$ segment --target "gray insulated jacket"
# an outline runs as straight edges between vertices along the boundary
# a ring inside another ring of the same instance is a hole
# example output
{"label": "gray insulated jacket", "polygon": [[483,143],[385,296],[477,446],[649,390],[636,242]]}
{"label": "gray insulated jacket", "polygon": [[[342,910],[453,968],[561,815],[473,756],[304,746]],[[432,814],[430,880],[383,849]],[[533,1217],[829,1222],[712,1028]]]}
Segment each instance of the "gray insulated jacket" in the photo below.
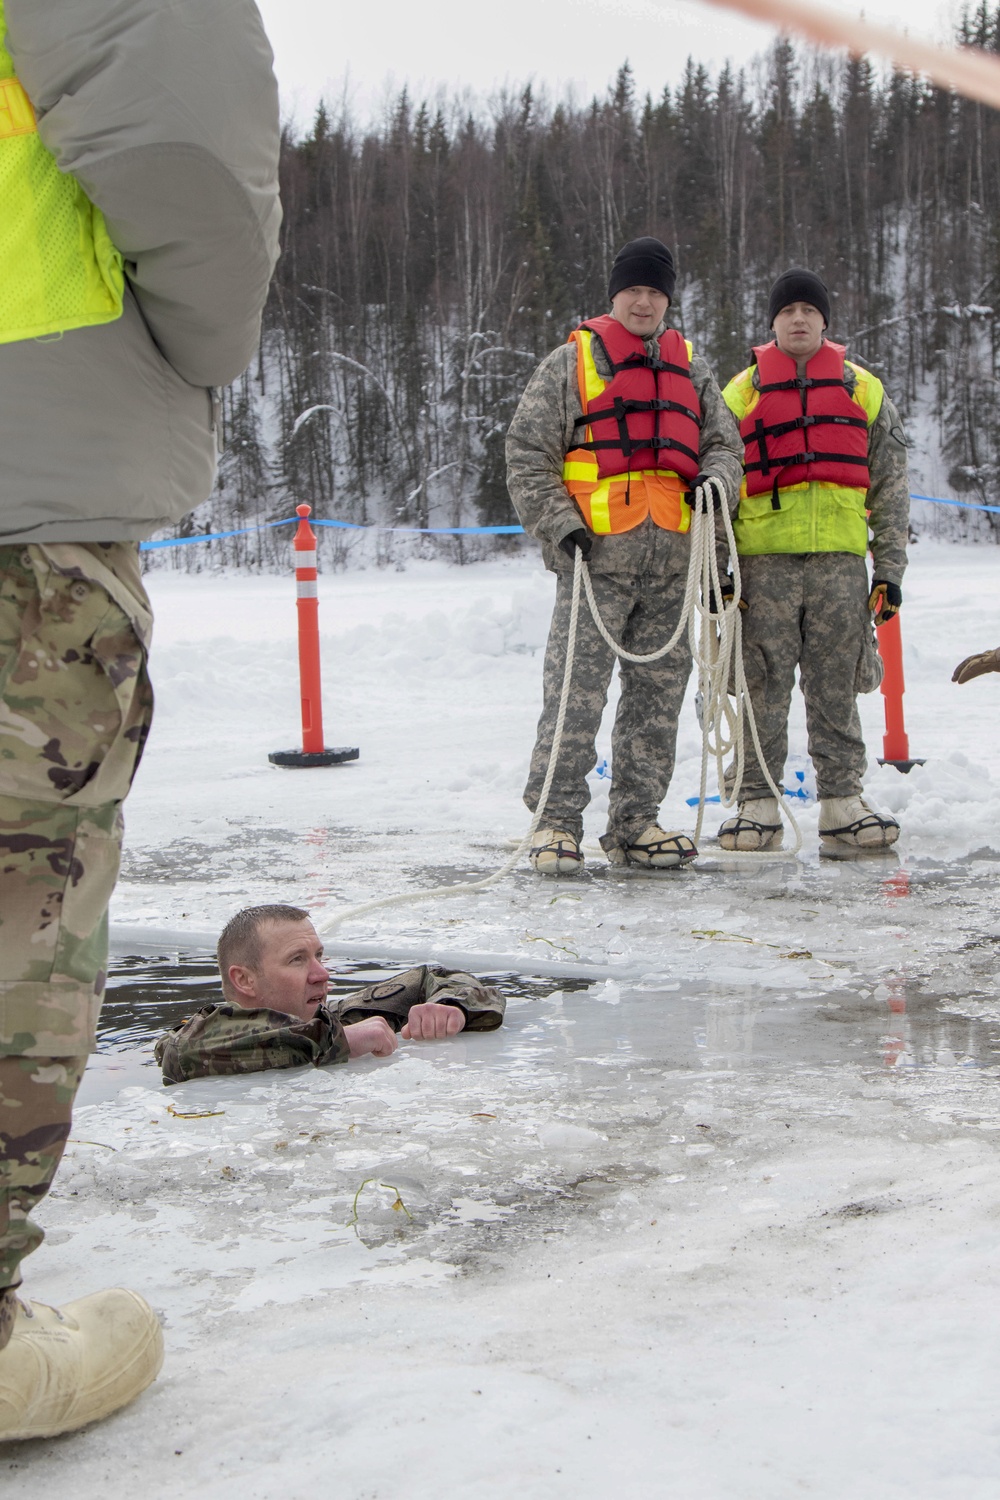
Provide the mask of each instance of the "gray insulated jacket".
{"label": "gray insulated jacket", "polygon": [[125,312],[114,322],[43,339],[0,344],[0,543],[135,540],[175,521],[208,497],[215,477],[216,445],[213,391],[244,371],[258,344],[261,313],[276,256],[280,214],[277,187],[279,120],[271,51],[253,0],[5,0],[7,43],[18,76],[36,110],[40,139],[101,210],[126,264]]}

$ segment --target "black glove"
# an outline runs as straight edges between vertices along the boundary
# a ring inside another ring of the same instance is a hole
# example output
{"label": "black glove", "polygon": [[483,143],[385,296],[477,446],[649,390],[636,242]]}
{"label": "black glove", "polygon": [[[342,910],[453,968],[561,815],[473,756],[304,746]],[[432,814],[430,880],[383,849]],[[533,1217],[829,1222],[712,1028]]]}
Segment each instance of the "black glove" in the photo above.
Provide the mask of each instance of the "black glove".
{"label": "black glove", "polygon": [[899,612],[902,602],[901,586],[884,580],[874,579],[872,585],[868,605],[869,609],[874,615],[876,625],[884,624]]}
{"label": "black glove", "polygon": [[571,560],[575,560],[575,554],[578,550],[586,561],[592,550],[593,539],[591,533],[583,527],[573,531],[562,538],[558,545]]}
{"label": "black glove", "polygon": [[721,510],[726,498],[726,492],[724,482],[715,476],[699,473],[688,490],[684,493],[684,499],[693,509],[697,505],[696,492],[699,488],[704,490],[707,508],[716,511]]}

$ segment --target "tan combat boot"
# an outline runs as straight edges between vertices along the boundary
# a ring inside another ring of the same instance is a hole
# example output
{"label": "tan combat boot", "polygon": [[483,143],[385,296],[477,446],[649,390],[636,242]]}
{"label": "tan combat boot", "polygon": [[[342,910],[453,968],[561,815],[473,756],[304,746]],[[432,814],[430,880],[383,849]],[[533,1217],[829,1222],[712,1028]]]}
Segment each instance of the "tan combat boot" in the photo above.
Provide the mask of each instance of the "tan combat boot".
{"label": "tan combat boot", "polygon": [[819,833],[821,839],[857,848],[870,850],[888,847],[896,842],[901,831],[897,821],[889,815],[876,813],[860,795],[842,798],[823,798],[820,804]]}
{"label": "tan combat boot", "polygon": [[17,1299],[10,1339],[0,1353],[0,1441],[53,1437],[106,1417],[136,1398],[154,1380],[163,1362],[162,1332],[155,1314],[141,1297],[125,1289],[111,1289],[71,1302],[59,1310],[38,1303],[26,1304]]}
{"label": "tan combat boot", "polygon": [[661,869],[674,868],[697,856],[698,850],[688,835],[674,831],[665,831],[656,824],[648,826],[639,837],[622,849],[612,850],[609,857],[613,864],[625,863],[642,867]]}
{"label": "tan combat boot", "polygon": [[538,828],[533,836],[529,853],[529,861],[535,871],[543,875],[577,875],[583,870],[584,858],[578,841],[573,835],[560,828]]}
{"label": "tan combat boot", "polygon": [[782,840],[782,826],[777,800],[771,796],[744,801],[739,804],[737,816],[727,819],[721,826],[718,833],[719,845],[725,850],[754,851],[780,847]]}

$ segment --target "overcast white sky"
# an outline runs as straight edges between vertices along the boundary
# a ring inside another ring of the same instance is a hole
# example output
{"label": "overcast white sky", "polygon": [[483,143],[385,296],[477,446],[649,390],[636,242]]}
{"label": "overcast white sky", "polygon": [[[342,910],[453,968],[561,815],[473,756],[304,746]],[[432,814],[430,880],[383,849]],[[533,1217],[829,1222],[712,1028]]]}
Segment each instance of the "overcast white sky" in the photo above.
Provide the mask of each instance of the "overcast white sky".
{"label": "overcast white sky", "polygon": [[[478,97],[531,80],[558,95],[571,83],[584,99],[603,91],[623,61],[631,62],[640,93],[660,94],[665,84],[676,84],[689,54],[716,70],[729,57],[739,66],[768,46],[773,30],[693,0],[505,0],[493,6],[469,0],[385,0],[371,5],[324,0],[258,0],[273,45],[285,114],[307,124],[321,95],[337,101],[346,91],[358,114],[379,114],[383,99],[407,82],[412,98],[432,98],[440,88],[470,90]],[[853,0],[825,0],[841,10],[947,41],[952,19],[961,12],[961,0],[872,0],[864,6]]]}

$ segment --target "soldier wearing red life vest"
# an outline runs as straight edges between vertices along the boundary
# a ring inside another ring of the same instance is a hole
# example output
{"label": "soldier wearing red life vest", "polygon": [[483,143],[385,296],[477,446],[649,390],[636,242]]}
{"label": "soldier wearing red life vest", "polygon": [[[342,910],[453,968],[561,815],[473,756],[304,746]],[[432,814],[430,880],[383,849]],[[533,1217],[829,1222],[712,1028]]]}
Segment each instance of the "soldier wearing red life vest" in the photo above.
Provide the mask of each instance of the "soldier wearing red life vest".
{"label": "soldier wearing red life vest", "polygon": [[[535,371],[518,406],[507,439],[508,489],[525,529],[541,542],[546,566],[557,575],[556,601],[546,654],[543,709],[524,799],[534,811],[547,768],[565,661],[574,562],[577,549],[587,558],[597,603],[609,632],[632,653],[648,654],[670,638],[679,620],[689,559],[691,507],[685,496],[706,483],[717,505],[735,506],[742,469],[739,434],[709,368],[677,331],[664,327],[676,280],[671,251],[658,240],[647,237],[627,243],[615,258],[609,285],[610,313],[584,321]],[[683,641],[671,654],[652,664],[620,663],[621,695],[613,733],[608,828],[601,842],[612,862],[668,868],[696,854],[690,837],[658,826],[659,810],[673,771],[678,713],[692,663]],[[615,659],[584,607],[579,616],[571,700],[553,785],[529,858],[539,874],[576,874],[583,868],[580,844],[598,733]]]}
{"label": "soldier wearing red life vest", "polygon": [[[826,338],[831,298],[823,281],[809,270],[791,269],[776,280],[768,302],[774,340],[753,350],[754,363],[734,378],[722,393],[740,426],[746,475],[734,527],[742,579],[744,664],[765,762],[775,784],[779,786],[787,751],[787,720],[796,667],[805,699],[809,749],[815,767],[820,806],[819,832],[824,842],[864,848],[883,848],[898,839],[899,823],[876,810],[861,796],[866,756],[856,704],[856,693],[875,689],[882,677],[871,628],[899,611],[908,532],[909,498],[905,436],[895,407],[873,373],[845,359],[845,348]],[[781,842],[780,814],[748,736],[738,815],[724,822],[718,835],[724,848],[761,849]],[[874,566],[870,585],[866,565],[870,529]]]}

